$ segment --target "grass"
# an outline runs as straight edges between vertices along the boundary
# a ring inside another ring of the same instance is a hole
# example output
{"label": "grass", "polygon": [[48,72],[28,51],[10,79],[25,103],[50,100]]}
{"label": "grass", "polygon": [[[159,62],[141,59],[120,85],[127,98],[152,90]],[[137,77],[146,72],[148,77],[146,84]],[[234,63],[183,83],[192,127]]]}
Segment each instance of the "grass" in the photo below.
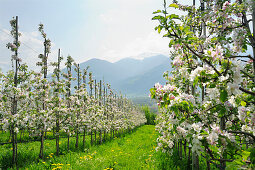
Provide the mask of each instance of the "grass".
{"label": "grass", "polygon": [[30,169],[81,169],[124,169],[158,169],[154,166],[156,166],[154,154],[155,154],[155,150],[157,134],[154,129],[155,127],[150,125],[146,125],[137,129],[134,133],[125,135],[124,137],[116,138],[112,141],[107,142],[101,145],[94,146],[88,149],[83,152],[70,152],[65,155],[62,155],[58,157],[53,156],[49,158],[44,161],[40,161],[39,163],[24,167]]}
{"label": "grass", "polygon": [[[70,151],[67,153],[66,144],[67,139],[61,139],[60,143],[61,155],[59,156],[55,156],[55,140],[45,140],[45,159],[38,159],[40,142],[22,143],[18,144],[19,153],[18,168],[21,169],[33,169],[37,170],[44,169],[73,169],[77,170],[82,169],[90,170],[121,169],[161,169],[165,170],[172,169],[179,169],[175,164],[172,158],[166,154],[161,152],[156,152],[155,148],[157,144],[156,141],[158,134],[155,130],[155,126],[151,125],[145,125],[138,128],[132,133],[129,133],[106,142],[101,145],[90,146],[89,136],[87,138],[85,150],[82,146],[82,138],[80,138],[80,146],[78,150],[74,149],[75,143],[75,138],[70,138]],[[0,169],[11,169],[11,145],[0,146]]]}
{"label": "grass", "polygon": [[[40,140],[40,137],[36,136],[32,136],[28,133],[30,132],[25,131],[21,131],[17,136],[18,143]],[[11,139],[9,131],[7,132],[0,130],[0,144],[3,143],[10,143],[11,141]],[[52,132],[47,132],[47,137],[48,139],[53,138],[54,138],[54,136]],[[67,136],[65,132],[64,131],[60,131],[60,135],[61,137],[65,137]]]}

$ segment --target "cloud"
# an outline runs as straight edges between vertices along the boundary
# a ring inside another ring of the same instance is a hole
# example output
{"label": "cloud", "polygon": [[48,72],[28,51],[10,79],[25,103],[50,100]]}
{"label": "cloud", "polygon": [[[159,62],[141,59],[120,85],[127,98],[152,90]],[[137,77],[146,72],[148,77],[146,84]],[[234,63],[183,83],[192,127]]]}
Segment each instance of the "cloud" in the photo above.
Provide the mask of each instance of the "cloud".
{"label": "cloud", "polygon": [[[35,71],[39,71],[40,69],[36,64],[36,63],[41,60],[38,58],[38,55],[43,53],[44,46],[43,45],[43,40],[40,36],[40,35],[37,31],[33,31],[31,32],[21,32],[20,31],[21,35],[19,38],[20,43],[21,41],[21,45],[18,52],[19,57],[22,59],[22,63],[26,63],[28,65],[29,69],[31,69]],[[11,69],[11,55],[13,55],[13,52],[6,48],[6,44],[10,42],[13,42],[13,39],[10,34],[8,30],[4,29],[1,29],[0,36],[0,47],[1,51],[0,58],[0,67],[1,67],[6,71],[10,69]],[[55,45],[56,44],[52,43],[52,48],[51,52],[49,56],[49,62],[51,62],[56,61],[57,55],[57,49],[55,49]],[[50,71],[52,71],[52,68],[50,68]]]}
{"label": "cloud", "polygon": [[[83,52],[90,58],[97,58],[104,59],[109,61],[114,62],[123,58],[128,57],[132,57],[137,58],[138,55],[145,53],[157,53],[168,54],[169,51],[168,46],[168,40],[163,38],[162,39],[162,35],[158,35],[154,28],[158,23],[157,21],[152,21],[153,14],[152,13],[158,9],[161,9],[163,2],[158,1],[154,0],[122,0],[94,1],[91,0],[86,4],[90,11],[100,11],[93,15],[94,23],[98,23],[92,27],[95,30],[88,31],[94,36],[89,39],[90,35],[83,35],[85,41],[84,45]],[[88,27],[83,29],[89,29]],[[90,46],[89,48],[84,46]],[[94,45],[97,48],[93,48]]]}
{"label": "cloud", "polygon": [[[101,58],[109,61],[114,62],[123,58],[130,57],[135,58],[139,57],[139,58],[143,58],[147,56],[151,56],[150,54],[161,54],[168,55],[169,53],[169,49],[168,45],[169,41],[167,38],[162,38],[162,35],[159,34],[155,32],[150,32],[147,36],[143,37],[138,37],[121,48],[122,49],[117,50],[113,48],[108,48],[105,46],[103,47],[104,51],[104,57]],[[141,54],[147,54],[149,55],[144,55],[141,57]]]}

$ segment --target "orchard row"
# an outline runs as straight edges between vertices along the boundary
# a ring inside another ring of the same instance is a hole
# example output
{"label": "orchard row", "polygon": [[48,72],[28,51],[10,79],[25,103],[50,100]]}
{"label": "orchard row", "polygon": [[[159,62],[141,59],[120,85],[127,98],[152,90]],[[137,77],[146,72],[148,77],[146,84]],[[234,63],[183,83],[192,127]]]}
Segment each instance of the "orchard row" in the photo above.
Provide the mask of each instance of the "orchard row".
{"label": "orchard row", "polygon": [[[244,0],[236,0],[231,2],[227,0],[209,0],[199,1],[199,4],[194,0],[192,5],[184,5],[175,1],[171,4],[164,0],[164,8],[155,12],[154,20],[158,20],[159,24],[155,29],[163,34],[170,39],[169,45],[171,52],[172,64],[173,70],[170,75],[167,71],[164,75],[167,81],[166,85],[155,84],[154,88],[151,89],[151,97],[157,100],[159,107],[161,113],[157,120],[157,129],[161,135],[158,139],[158,150],[171,153],[176,150],[179,155],[179,159],[187,163],[181,165],[188,169],[203,169],[201,163],[206,162],[204,168],[211,169],[211,166],[221,169],[230,169],[254,167],[255,161],[255,59],[255,6],[254,1]],[[181,13],[173,13],[171,10],[179,11]],[[246,54],[253,51],[253,55]],[[253,23],[253,33],[251,28]]]}
{"label": "orchard row", "polygon": [[[85,141],[85,134],[91,133],[91,144],[93,144],[93,135],[99,134],[100,144],[102,141],[102,134],[111,133],[113,137],[115,132],[122,131],[128,131],[145,123],[146,121],[144,114],[137,108],[126,98],[121,95],[114,93],[109,84],[99,81],[93,80],[92,72],[88,72],[88,67],[82,71],[80,67],[69,55],[65,63],[66,69],[65,73],[59,68],[63,58],[58,50],[58,61],[48,64],[48,56],[50,52],[51,42],[46,35],[42,24],[39,25],[39,30],[44,40],[44,54],[39,55],[40,60],[37,64],[42,70],[38,73],[32,70],[28,70],[27,64],[21,64],[21,60],[18,56],[18,51],[20,44],[18,39],[20,35],[18,31],[18,16],[10,21],[12,28],[11,33],[14,39],[14,43],[8,43],[7,47],[14,53],[12,57],[12,69],[5,74],[0,73],[0,96],[1,100],[0,105],[0,127],[5,131],[10,132],[13,151],[13,166],[16,166],[18,154],[17,141],[17,136],[21,131],[29,132],[30,135],[39,137],[41,142],[39,157],[44,159],[44,141],[46,132],[53,131],[56,141],[56,155],[59,155],[59,134],[65,132],[68,138],[67,146],[69,149],[69,136],[76,136],[76,142],[75,147],[78,148],[80,134],[84,134],[83,145]],[[49,77],[48,72],[50,65],[55,69]]]}

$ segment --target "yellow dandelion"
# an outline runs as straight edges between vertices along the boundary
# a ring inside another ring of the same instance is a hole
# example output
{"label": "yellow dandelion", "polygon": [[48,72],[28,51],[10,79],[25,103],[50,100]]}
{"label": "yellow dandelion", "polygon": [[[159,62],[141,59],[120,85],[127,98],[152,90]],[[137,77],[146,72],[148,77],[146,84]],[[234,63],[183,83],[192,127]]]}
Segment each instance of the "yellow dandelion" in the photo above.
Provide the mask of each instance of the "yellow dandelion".
{"label": "yellow dandelion", "polygon": [[70,164],[67,164],[67,166],[70,166]]}
{"label": "yellow dandelion", "polygon": [[45,164],[45,162],[41,162],[44,164]]}

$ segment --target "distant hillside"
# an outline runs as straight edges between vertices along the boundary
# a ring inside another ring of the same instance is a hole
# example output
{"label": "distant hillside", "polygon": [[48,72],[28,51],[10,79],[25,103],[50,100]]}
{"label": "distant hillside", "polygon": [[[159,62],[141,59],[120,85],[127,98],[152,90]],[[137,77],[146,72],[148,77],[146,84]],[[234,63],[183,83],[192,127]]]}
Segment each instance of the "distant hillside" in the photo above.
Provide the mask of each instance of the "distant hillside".
{"label": "distant hillside", "polygon": [[[103,80],[107,83],[111,84],[112,88],[125,94],[129,97],[148,97],[149,93],[149,89],[152,88],[155,83],[159,82],[163,84],[166,83],[162,75],[167,70],[171,70],[170,63],[170,59],[163,55],[154,55],[156,56],[147,57],[142,60],[141,59],[127,58],[118,61],[114,63],[109,62],[104,60],[96,59],[92,59],[82,63],[80,63],[81,70],[82,70],[89,66],[89,70],[88,71],[93,73],[93,79],[99,80]],[[0,64],[0,67],[4,72],[8,70],[10,66],[4,64]],[[77,75],[72,68],[73,77],[77,77]],[[72,87],[76,86],[76,81],[72,82]],[[66,67],[61,71],[66,73]],[[50,74],[48,77],[50,78]]]}
{"label": "distant hillside", "polygon": [[[163,55],[157,55],[155,56],[149,57],[142,60],[135,59],[131,58],[126,58],[114,63],[111,63],[107,61],[98,59],[92,59],[88,61],[84,62],[80,64],[81,69],[85,69],[88,65],[90,67],[89,71],[92,71],[94,79],[100,80],[104,80],[105,82],[110,83],[112,87],[117,91],[120,91],[130,97],[143,96],[148,96],[149,92],[149,89],[153,87],[156,82],[165,83],[165,81],[162,76],[166,70],[171,70],[170,65],[170,59]],[[74,77],[78,77],[75,74]]]}
{"label": "distant hillside", "polygon": [[126,79],[124,81],[120,82],[118,87],[117,88],[122,90],[123,92],[124,93],[129,95],[130,96],[148,96],[149,94],[149,89],[153,87],[155,83],[160,82],[161,84],[165,84],[166,81],[165,80],[163,77],[163,73],[168,70],[171,70],[170,65],[170,61],[168,60],[154,67],[153,67],[146,72],[142,74],[137,75]]}

